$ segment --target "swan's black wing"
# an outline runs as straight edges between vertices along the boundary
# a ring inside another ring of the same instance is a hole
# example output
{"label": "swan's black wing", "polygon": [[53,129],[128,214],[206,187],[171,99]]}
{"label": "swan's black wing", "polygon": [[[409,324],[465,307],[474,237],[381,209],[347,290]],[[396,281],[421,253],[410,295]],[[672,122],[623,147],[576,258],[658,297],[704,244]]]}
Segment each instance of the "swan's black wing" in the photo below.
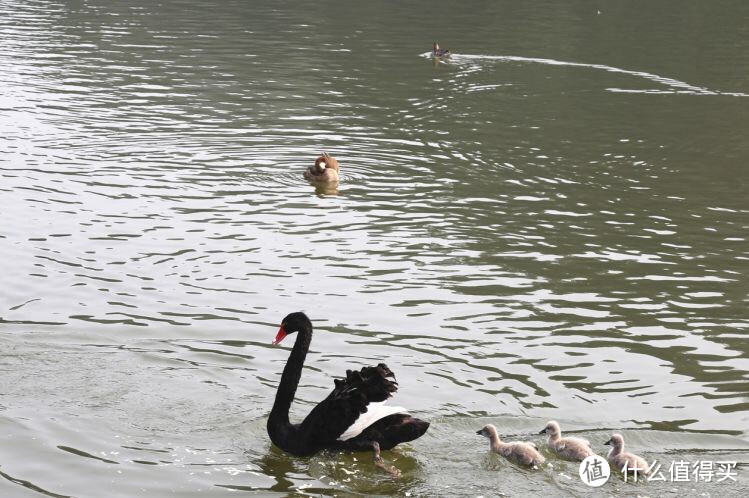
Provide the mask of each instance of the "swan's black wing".
{"label": "swan's black wing", "polygon": [[385,364],[381,363],[374,367],[365,367],[358,371],[346,370],[346,379],[336,379],[334,389],[329,396],[317,405],[308,415],[300,425],[300,432],[310,438],[309,443],[321,448],[329,446],[354,423],[359,416],[367,411],[367,405],[371,402],[379,402],[388,399],[396,391],[398,386],[393,373]]}

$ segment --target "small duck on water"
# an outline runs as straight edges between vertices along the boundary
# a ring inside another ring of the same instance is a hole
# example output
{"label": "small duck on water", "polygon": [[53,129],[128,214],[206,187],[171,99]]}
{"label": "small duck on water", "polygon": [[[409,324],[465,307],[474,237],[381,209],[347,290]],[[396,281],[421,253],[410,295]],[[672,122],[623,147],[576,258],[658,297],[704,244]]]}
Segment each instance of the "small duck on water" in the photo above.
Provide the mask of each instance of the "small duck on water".
{"label": "small duck on water", "polygon": [[314,165],[308,167],[304,172],[304,177],[309,181],[315,183],[323,183],[327,184],[339,182],[339,166],[338,161],[327,153],[323,152],[315,161]]}
{"label": "small duck on water", "polygon": [[442,57],[449,57],[450,53],[449,49],[441,49],[436,41],[433,44],[433,57],[439,58]]}

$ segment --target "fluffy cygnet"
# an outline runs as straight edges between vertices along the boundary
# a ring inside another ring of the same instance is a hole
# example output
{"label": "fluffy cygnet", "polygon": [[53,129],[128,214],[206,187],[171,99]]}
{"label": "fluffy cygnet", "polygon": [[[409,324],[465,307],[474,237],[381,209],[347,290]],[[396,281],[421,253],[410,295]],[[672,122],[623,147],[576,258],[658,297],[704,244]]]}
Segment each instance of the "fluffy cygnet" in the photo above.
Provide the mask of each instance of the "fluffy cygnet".
{"label": "fluffy cygnet", "polygon": [[304,171],[304,177],[309,181],[319,183],[331,183],[339,181],[339,164],[335,158],[326,153],[324,153],[316,159],[315,163]]}
{"label": "fluffy cygnet", "polygon": [[623,451],[624,444],[623,437],[619,434],[614,433],[611,437],[605,444],[613,446],[608,452],[607,459],[612,467],[622,471],[626,465],[629,473],[637,473],[643,475],[647,475],[649,465],[644,459],[636,455],[629,453]]}
{"label": "fluffy cygnet", "polygon": [[476,433],[490,439],[490,446],[493,451],[503,456],[513,462],[522,465],[535,467],[544,463],[545,459],[538,451],[533,443],[523,442],[501,442],[495,426],[491,424],[487,424],[480,430]]}
{"label": "fluffy cygnet", "polygon": [[548,444],[549,448],[555,453],[561,457],[567,459],[581,461],[594,454],[589,442],[587,440],[576,438],[562,438],[559,424],[555,421],[549,421],[544,429],[540,431],[540,435],[545,433],[549,435]]}

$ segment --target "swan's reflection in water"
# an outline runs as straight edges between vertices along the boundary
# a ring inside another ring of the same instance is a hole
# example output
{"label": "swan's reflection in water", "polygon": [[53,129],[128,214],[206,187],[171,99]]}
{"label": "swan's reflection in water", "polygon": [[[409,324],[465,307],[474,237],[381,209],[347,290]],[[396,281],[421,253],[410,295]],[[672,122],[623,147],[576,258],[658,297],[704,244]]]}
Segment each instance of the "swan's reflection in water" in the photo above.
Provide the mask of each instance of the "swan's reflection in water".
{"label": "swan's reflection in water", "polygon": [[262,474],[273,478],[277,482],[268,488],[270,491],[288,492],[296,488],[303,487],[307,489],[310,484],[309,482],[301,482],[310,479],[305,477],[308,458],[295,458],[288,455],[273,445],[269,445],[267,452],[255,462]]}
{"label": "swan's reflection in water", "polygon": [[295,457],[285,453],[273,445],[269,445],[266,453],[254,462],[262,474],[272,477],[276,482],[267,489],[277,492],[290,492],[294,490],[302,490],[306,493],[314,493],[329,494],[331,490],[367,495],[392,495],[401,494],[418,486],[423,474],[422,463],[412,456],[397,450],[383,451],[382,456],[388,464],[396,466],[402,473],[400,477],[395,479],[375,466],[372,460],[371,452],[340,452],[325,450],[312,457]]}

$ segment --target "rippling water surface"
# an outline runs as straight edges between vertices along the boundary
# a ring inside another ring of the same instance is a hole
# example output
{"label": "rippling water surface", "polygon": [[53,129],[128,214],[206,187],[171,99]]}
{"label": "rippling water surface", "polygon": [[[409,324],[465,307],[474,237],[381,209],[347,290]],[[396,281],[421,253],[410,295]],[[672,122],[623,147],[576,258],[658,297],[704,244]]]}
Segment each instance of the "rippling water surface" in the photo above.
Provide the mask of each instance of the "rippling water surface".
{"label": "rippling water surface", "polygon": [[[0,0],[0,263],[4,284],[0,300],[0,490],[3,496],[149,496],[224,496],[232,490],[287,493],[435,496],[587,494],[574,464],[560,461],[531,474],[494,456],[474,431],[491,421],[507,436],[543,441],[536,434],[551,417],[592,440],[601,454],[612,430],[624,430],[629,448],[653,461],[738,460],[739,482],[626,484],[614,479],[602,489],[610,494],[746,496],[749,455],[748,237],[749,7],[745,2],[489,2],[406,4],[392,2],[78,1]],[[395,370],[402,389],[397,401],[434,423],[426,436],[384,456],[405,472],[395,481],[376,472],[367,454],[293,458],[271,446],[264,426],[289,349],[269,346],[281,317],[303,308],[317,327],[292,417],[300,418],[332,388],[332,378],[347,369],[385,360]],[[338,157],[343,178],[337,191],[315,191],[300,174],[322,150]],[[435,38],[455,52],[449,61],[435,62],[426,53]]]}

